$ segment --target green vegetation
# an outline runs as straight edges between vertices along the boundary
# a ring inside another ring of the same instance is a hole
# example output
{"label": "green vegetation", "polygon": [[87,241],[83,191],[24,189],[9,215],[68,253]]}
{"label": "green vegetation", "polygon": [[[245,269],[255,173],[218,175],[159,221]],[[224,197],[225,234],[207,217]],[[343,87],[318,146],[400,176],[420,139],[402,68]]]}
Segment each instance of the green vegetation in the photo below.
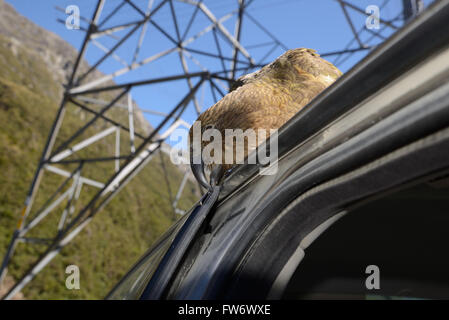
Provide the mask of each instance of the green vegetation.
{"label": "green vegetation", "polygon": [[[161,158],[157,155],[89,224],[23,291],[26,299],[102,299],[138,258],[177,218],[171,208],[164,176],[160,163]],[[18,221],[25,197],[58,107],[60,86],[46,69],[39,56],[29,54],[21,47],[13,49],[9,39],[0,36],[0,257],[2,258]],[[16,280],[45,247],[19,243],[8,273]],[[54,234],[59,216],[64,207],[64,203],[42,221],[46,222],[31,231],[30,236],[48,237]],[[65,138],[78,127],[80,118],[87,121],[91,115],[77,113],[75,107],[68,107],[60,135]],[[37,196],[35,208],[40,207],[62,179],[58,176],[47,172],[42,182],[42,190]],[[65,267],[74,263],[80,267],[81,290],[67,290],[65,286]],[[110,154],[115,136],[94,144],[84,151],[94,155]],[[195,185],[188,181],[179,205],[183,209],[188,209],[197,199]],[[182,178],[182,173],[169,162],[165,161],[172,196]],[[114,164],[105,163],[94,170],[85,169],[83,175],[99,179],[110,174]],[[86,186],[77,204],[78,210],[91,199],[97,189]],[[107,115],[119,120],[115,110]],[[100,123],[96,129],[106,128],[106,123]],[[126,147],[126,137],[122,137],[122,148]],[[90,136],[95,131],[88,131],[85,135]]]}

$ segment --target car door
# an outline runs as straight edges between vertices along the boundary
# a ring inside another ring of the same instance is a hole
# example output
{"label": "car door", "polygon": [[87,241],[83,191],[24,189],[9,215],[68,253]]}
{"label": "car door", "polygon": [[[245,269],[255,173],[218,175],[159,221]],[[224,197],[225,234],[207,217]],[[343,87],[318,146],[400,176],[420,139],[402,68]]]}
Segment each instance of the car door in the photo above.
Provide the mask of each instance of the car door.
{"label": "car door", "polygon": [[[204,227],[195,239],[166,290],[160,297],[175,299],[256,298],[280,298],[305,254],[305,246],[352,207],[391,190],[400,189],[444,174],[449,164],[448,142],[449,108],[449,58],[447,18],[449,14],[449,5],[440,1],[416,20],[390,39],[316,99],[282,128],[279,134],[279,146],[280,154],[277,173],[273,175],[256,175],[258,167],[246,166],[239,167],[225,182],[217,204],[210,213]],[[151,283],[142,297],[150,298]]]}

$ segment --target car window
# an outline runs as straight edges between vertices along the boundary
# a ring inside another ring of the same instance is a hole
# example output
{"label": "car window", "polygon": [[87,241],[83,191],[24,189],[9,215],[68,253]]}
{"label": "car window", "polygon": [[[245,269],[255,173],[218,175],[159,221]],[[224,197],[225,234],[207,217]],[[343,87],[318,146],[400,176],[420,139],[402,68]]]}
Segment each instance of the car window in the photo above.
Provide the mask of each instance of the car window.
{"label": "car window", "polygon": [[449,258],[447,254],[449,247],[449,178],[436,180],[384,196],[352,210],[321,235],[306,251],[305,256],[295,272],[284,294],[284,298],[295,299],[449,299]]}

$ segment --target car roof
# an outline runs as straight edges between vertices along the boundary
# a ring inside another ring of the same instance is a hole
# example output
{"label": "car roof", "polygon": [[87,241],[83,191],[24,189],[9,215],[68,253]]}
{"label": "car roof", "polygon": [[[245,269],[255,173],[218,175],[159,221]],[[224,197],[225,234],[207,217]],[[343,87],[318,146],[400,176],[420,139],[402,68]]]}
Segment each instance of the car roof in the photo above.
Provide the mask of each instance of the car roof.
{"label": "car roof", "polygon": [[[405,26],[369,54],[349,71],[341,77],[332,85],[323,91],[318,96],[280,128],[278,134],[278,158],[280,159],[291,151],[299,146],[312,136],[355,107],[361,102],[379,90],[398,76],[403,74],[433,53],[444,47],[449,41],[449,35],[446,31],[446,19],[449,14],[449,7],[440,2],[435,2],[424,12],[428,19],[418,19]],[[227,174],[222,184],[219,200],[225,199],[238,189],[256,177],[261,168],[260,164],[243,164],[235,167]],[[257,150],[248,156],[248,163],[255,163]],[[258,148],[265,149],[264,145]],[[283,165],[281,160],[278,165]]]}

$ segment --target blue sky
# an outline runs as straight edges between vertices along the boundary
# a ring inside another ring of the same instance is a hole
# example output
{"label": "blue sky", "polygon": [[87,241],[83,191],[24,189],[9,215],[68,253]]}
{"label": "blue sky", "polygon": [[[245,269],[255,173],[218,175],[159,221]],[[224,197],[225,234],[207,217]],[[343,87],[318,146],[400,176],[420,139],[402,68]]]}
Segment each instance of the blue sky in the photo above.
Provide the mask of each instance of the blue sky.
{"label": "blue sky", "polygon": [[[330,52],[344,49],[353,36],[351,29],[338,2],[333,0],[254,0],[246,11],[281,41],[288,48],[307,47],[316,49],[320,53]],[[77,30],[69,30],[56,19],[67,19],[65,14],[56,10],[55,6],[65,7],[75,4],[80,8],[81,15],[90,19],[96,1],[90,0],[7,0],[20,13],[39,25],[57,34],[76,48],[80,48],[84,37],[84,32]],[[133,97],[142,108],[168,112],[188,91],[186,80],[173,82],[136,88],[131,91]],[[181,74],[182,66],[178,54],[175,52],[159,60],[127,74],[114,78],[117,83]],[[271,47],[252,48],[251,45],[266,43],[270,38],[248,18],[244,16],[241,42],[256,59],[261,59]],[[172,43],[156,29],[149,27],[138,60],[172,47]],[[205,3],[214,15],[218,18],[237,8],[237,0],[206,0]],[[168,4],[154,15],[154,21],[175,39],[176,34]],[[126,4],[117,16],[103,26],[107,27],[138,19],[137,12]],[[180,31],[184,29],[195,7],[175,1],[175,6]],[[132,60],[139,33],[137,32],[116,51],[118,55],[128,61]],[[391,19],[401,11],[402,0],[390,0],[380,11],[380,19]],[[213,32],[208,33],[191,44],[191,48],[210,52],[213,43]],[[197,97],[204,110],[215,102],[209,86],[205,85],[198,93]],[[211,70],[219,70],[221,66],[218,60],[203,56],[192,54],[193,58]],[[98,66],[106,75],[124,67],[118,62],[111,58]],[[338,67],[345,73],[368,52],[364,51],[355,54]],[[366,16],[352,10],[348,11],[356,29],[364,28]],[[210,23],[204,15],[198,15],[188,35],[192,35]],[[94,64],[101,56],[102,51],[93,46],[89,46],[85,57],[90,64]],[[372,4],[382,6],[385,0],[350,0],[362,9]],[[102,16],[103,18],[121,1],[115,0],[107,0]],[[285,51],[279,46],[264,60],[268,63]],[[197,116],[190,105],[183,118],[191,123]],[[103,45],[110,48],[117,42],[113,39],[104,37],[97,40]],[[232,33],[234,28],[235,16],[222,24]],[[202,70],[192,60],[186,59],[191,72]],[[154,127],[162,118],[147,114],[147,118]],[[231,57],[230,47],[221,38],[224,55]],[[148,0],[134,0],[134,2],[144,11]],[[367,42],[372,35],[365,30],[360,36],[363,42]],[[386,28],[382,34],[386,36],[392,34],[393,30]],[[117,32],[117,36],[124,35],[128,30]],[[329,61],[334,62],[333,57],[327,57]],[[358,46],[355,41],[352,47]]]}

